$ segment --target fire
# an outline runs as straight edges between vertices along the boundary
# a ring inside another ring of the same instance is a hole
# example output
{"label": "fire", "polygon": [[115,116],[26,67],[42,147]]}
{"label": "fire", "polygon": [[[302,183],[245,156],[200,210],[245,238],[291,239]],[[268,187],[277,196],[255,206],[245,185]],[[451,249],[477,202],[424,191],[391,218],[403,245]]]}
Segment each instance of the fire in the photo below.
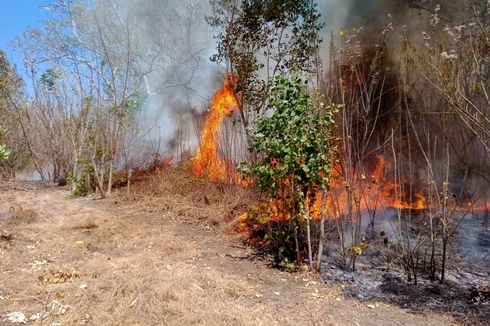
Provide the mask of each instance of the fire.
{"label": "fire", "polygon": [[[367,175],[361,174],[349,183],[342,175],[342,167],[339,165],[334,168],[330,180],[330,188],[327,192],[325,210],[325,215],[327,219],[336,219],[348,213],[350,204],[350,210],[354,213],[371,210],[383,209],[388,207],[405,210],[420,210],[427,209],[428,205],[426,197],[423,193],[414,193],[411,197],[401,185],[405,184],[405,180],[396,183],[386,178],[387,173],[391,168],[391,164],[382,156],[378,156],[372,171],[372,175]],[[285,198],[281,198],[270,202],[264,206],[260,209],[254,208],[252,213],[266,215],[268,221],[278,221],[289,219],[291,214],[287,214],[283,213]],[[321,201],[322,195],[321,191],[317,191],[308,195],[307,204],[309,216],[314,220],[320,219],[321,215]],[[353,214],[352,219],[357,219],[356,214]],[[242,220],[246,219],[248,215],[243,215]],[[349,200],[349,191],[351,199]],[[263,207],[267,207],[266,211]]]}
{"label": "fire", "polygon": [[[437,208],[437,203],[431,203],[424,192],[409,191],[409,181],[401,179],[394,182],[390,177],[392,166],[383,156],[379,156],[371,169],[372,174],[360,174],[349,182],[342,176],[342,168],[339,164],[333,169],[330,180],[330,188],[326,194],[325,216],[326,220],[339,220],[344,217],[349,221],[358,222],[366,212],[371,213],[388,208],[411,211],[420,211]],[[267,245],[267,238],[263,238],[264,230],[270,225],[288,225],[293,215],[291,208],[291,194],[284,190],[280,198],[260,203],[240,216],[239,223],[237,230],[245,236],[251,244]],[[309,218],[318,221],[321,217],[322,192],[318,190],[308,194],[305,205]],[[468,203],[468,207],[456,207],[467,214],[468,211],[490,213],[490,202],[485,198],[483,202],[473,203]]]}
{"label": "fire", "polygon": [[227,77],[221,89],[217,91],[213,98],[210,110],[206,118],[204,127],[201,134],[200,145],[192,162],[192,172],[199,178],[207,178],[214,181],[226,181],[237,178],[237,174],[232,164],[225,159],[221,158],[218,152],[219,141],[218,136],[223,119],[238,107],[233,91],[230,86],[230,77]]}
{"label": "fire", "polygon": [[[336,219],[344,215],[349,211],[356,213],[368,210],[375,210],[389,207],[406,210],[419,210],[428,209],[429,205],[426,196],[422,193],[416,193],[409,194],[403,185],[407,184],[406,180],[400,180],[396,183],[386,177],[392,169],[390,162],[382,156],[378,156],[375,164],[370,175],[360,173],[351,180],[344,179],[341,165],[335,167],[331,176],[330,187],[327,193],[325,211],[326,219]],[[225,181],[245,185],[252,184],[251,180],[244,180],[230,160],[220,157],[218,150],[219,141],[218,136],[223,119],[230,114],[238,107],[235,95],[230,86],[232,79],[227,77],[221,89],[217,91],[214,97],[202,131],[200,145],[192,162],[192,171],[198,178],[206,178],[213,181]],[[247,222],[250,213],[270,221],[288,221],[291,217],[291,213],[286,208],[289,196],[287,193],[283,193],[281,198],[257,205],[248,213],[243,214],[241,218],[242,224]],[[308,194],[306,204],[310,218],[317,220],[321,217],[321,190]],[[486,202],[483,209],[490,210],[490,203]]]}

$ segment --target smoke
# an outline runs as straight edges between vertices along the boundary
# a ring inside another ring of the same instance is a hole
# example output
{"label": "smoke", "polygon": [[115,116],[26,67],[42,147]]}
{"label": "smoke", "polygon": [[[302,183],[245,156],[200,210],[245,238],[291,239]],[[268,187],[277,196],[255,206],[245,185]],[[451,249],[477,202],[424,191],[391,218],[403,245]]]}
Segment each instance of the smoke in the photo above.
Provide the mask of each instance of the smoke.
{"label": "smoke", "polygon": [[[193,151],[197,146],[198,132],[195,126],[195,117],[204,112],[214,92],[220,85],[220,67],[209,60],[216,47],[212,31],[205,19],[209,11],[209,1],[183,0],[93,0],[93,6],[88,7],[88,14],[81,16],[79,26],[83,26],[85,30],[91,30],[90,24],[102,24],[101,30],[108,46],[114,53],[110,53],[116,63],[120,61],[122,70],[126,53],[130,58],[130,68],[135,76],[134,84],[129,86],[127,92],[137,91],[146,93],[147,97],[139,112],[139,134],[133,138],[132,146],[139,151],[146,150],[163,155],[176,155],[186,151]],[[93,31],[92,40],[97,40],[99,36]]]}
{"label": "smoke", "polygon": [[[210,12],[209,1],[185,0],[94,0],[93,10],[102,22],[108,26],[103,30],[114,39],[112,46],[124,45],[124,36],[128,35],[135,68],[142,76],[138,87],[149,95],[139,115],[139,119],[144,136],[142,142],[152,141],[161,145],[162,152],[166,150],[177,150],[176,146],[169,145],[181,143],[184,150],[193,151],[197,146],[199,132],[194,124],[195,116],[205,112],[214,93],[220,86],[222,79],[219,66],[209,60],[216,50],[216,41],[213,37],[214,31],[208,25],[205,18]],[[386,24],[393,22],[395,28],[400,29],[403,25],[407,25],[407,30],[417,33],[425,28],[429,11],[417,9],[409,9],[407,1],[381,0],[318,0],[318,8],[327,27],[321,32],[324,40],[321,52],[324,61],[328,60],[330,34],[339,39],[339,31],[363,27],[367,37],[377,38]],[[397,39],[387,42],[393,49],[399,44],[397,30],[389,36]],[[113,26],[124,26],[118,30]],[[112,36],[119,33],[119,39]]]}
{"label": "smoke", "polygon": [[[162,152],[192,151],[197,147],[198,131],[195,125],[195,116],[205,112],[211,97],[222,81],[219,71],[219,66],[209,60],[210,56],[215,53],[216,41],[213,37],[213,31],[208,25],[205,18],[210,12],[209,1],[183,0],[110,0],[106,1],[94,0],[93,12],[103,24],[107,39],[113,39],[113,46],[130,44],[132,59],[136,70],[142,77],[138,87],[149,95],[140,112],[139,119],[142,135],[140,141],[136,143],[138,148],[143,148],[142,144],[154,143]],[[324,58],[328,58],[327,40],[332,32],[335,36],[343,29],[357,28],[362,25],[369,35],[378,33],[389,20],[386,16],[391,12],[392,18],[400,22],[408,20],[405,2],[386,0],[319,0],[318,8],[327,25],[323,33],[324,42],[321,52]]]}
{"label": "smoke", "polygon": [[424,11],[408,6],[411,1],[401,0],[319,0],[318,7],[321,14],[326,25],[322,35],[325,42],[321,50],[322,57],[326,62],[329,57],[329,42],[331,38],[338,39],[340,34],[348,31],[357,30],[362,27],[365,43],[374,43],[378,40],[379,36],[385,27],[389,24],[395,29],[395,32],[388,36],[389,40],[388,45],[399,44],[397,37],[402,28],[411,33],[419,33],[425,28],[427,19],[428,11]]}
{"label": "smoke", "polygon": [[319,0],[319,10],[325,18],[327,25],[327,32],[338,32],[343,29],[357,28],[361,26],[368,29],[373,30],[382,26],[386,23],[386,18],[388,14],[397,15],[397,18],[400,18],[406,14],[402,9],[407,8],[403,1],[381,0]]}
{"label": "smoke", "polygon": [[[149,95],[139,116],[140,125],[145,135],[140,142],[159,144],[160,150],[175,153],[185,151],[192,151],[197,147],[198,131],[194,123],[194,116],[205,112],[211,98],[223,79],[219,73],[219,66],[208,59],[215,51],[216,41],[213,37],[213,32],[205,20],[210,11],[209,1],[183,0],[133,0],[129,1],[111,0],[109,1],[95,1],[95,10],[102,21],[110,19],[116,27],[122,20],[127,28],[137,69],[143,75],[140,87]],[[327,25],[323,32],[324,39],[328,40],[330,33],[337,34],[342,29],[356,28],[362,26],[373,34],[381,29],[389,21],[386,14],[390,13],[398,19],[407,16],[399,1],[383,0],[320,0],[318,8]],[[324,42],[322,53],[324,58],[328,58],[327,42]],[[106,33],[114,33],[113,29],[109,28]],[[126,32],[123,28],[120,33]]]}
{"label": "smoke", "polygon": [[163,150],[175,155],[179,151],[193,150],[197,145],[197,138],[196,129],[193,125],[193,115],[203,111],[216,87],[215,79],[219,68],[208,60],[215,46],[211,31],[204,18],[209,9],[206,1],[178,0],[167,1],[151,0],[137,0],[131,2],[130,7],[131,19],[141,32],[137,37],[142,57],[141,64],[149,73],[145,75],[145,84],[149,97],[140,117],[141,125],[147,129],[158,130],[158,135],[153,132],[148,133],[150,138],[157,138],[165,144]]}

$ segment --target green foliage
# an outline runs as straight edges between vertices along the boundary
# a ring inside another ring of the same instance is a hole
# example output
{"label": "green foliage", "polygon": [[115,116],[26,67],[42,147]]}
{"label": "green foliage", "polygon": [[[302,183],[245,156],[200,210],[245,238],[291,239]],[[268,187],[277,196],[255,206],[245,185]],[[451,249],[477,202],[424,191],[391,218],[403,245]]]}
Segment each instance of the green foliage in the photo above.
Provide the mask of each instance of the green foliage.
{"label": "green foliage", "polygon": [[128,114],[134,114],[135,111],[140,108],[146,100],[148,96],[146,92],[140,91],[134,91],[123,103],[123,107],[124,111]]}
{"label": "green foliage", "polygon": [[276,221],[272,222],[268,220],[268,216],[276,214],[274,211],[268,204],[264,203],[251,208],[247,213],[247,218],[244,220],[245,226],[249,233],[249,238],[257,241],[256,246],[265,251],[271,252],[276,256],[278,265],[286,269],[294,269],[296,265],[293,262],[296,256],[295,247],[295,239],[289,231],[289,221]]}
{"label": "green foliage", "polygon": [[91,191],[90,189],[89,182],[86,180],[89,180],[90,176],[90,172],[84,170],[81,174],[79,178],[77,178],[73,175],[69,175],[67,178],[67,182],[72,183],[74,183],[74,188],[73,190],[68,197],[71,199],[73,199],[87,196]]}
{"label": "green foliage", "polygon": [[9,158],[10,152],[3,144],[3,138],[7,131],[6,127],[0,125],[0,162],[7,160]]}
{"label": "green foliage", "polygon": [[315,58],[321,39],[318,32],[323,28],[315,2],[308,0],[287,0],[283,1],[255,0],[232,1],[224,0],[211,0],[212,14],[208,19],[208,23],[217,30],[217,54],[212,57],[213,61],[226,63],[229,70],[235,77],[235,92],[240,93],[244,104],[252,110],[259,112],[264,107],[268,94],[268,83],[272,80],[263,78],[264,74],[258,72],[266,70],[271,79],[274,75],[296,72],[311,72],[315,64]]}
{"label": "green foliage", "polygon": [[73,174],[69,174],[66,179],[67,182],[72,184],[72,191],[68,197],[68,198],[73,199],[87,196],[95,190],[94,181],[95,175],[94,177],[94,172],[90,164],[85,158],[79,161],[82,170],[78,176],[74,176]]}
{"label": "green foliage", "polygon": [[43,73],[41,74],[40,81],[43,86],[49,91],[54,91],[55,89],[56,83],[59,78],[59,74],[54,70],[52,69],[48,69]]}
{"label": "green foliage", "polygon": [[253,229],[262,232],[262,238],[275,250],[278,257],[285,266],[290,266],[290,261],[296,255],[299,260],[305,246],[305,240],[303,235],[304,223],[309,219],[305,203],[308,194],[312,195],[319,190],[328,189],[330,172],[332,168],[331,157],[336,150],[332,130],[334,126],[333,114],[340,108],[336,105],[326,106],[318,101],[314,102],[312,94],[308,92],[307,81],[299,76],[295,75],[289,78],[278,76],[270,88],[271,92],[268,108],[270,114],[259,117],[257,121],[257,128],[250,138],[250,149],[257,154],[258,158],[255,162],[242,163],[239,168],[241,172],[254,178],[260,190],[269,195],[272,201],[279,199],[285,212],[280,213],[282,217],[273,222],[264,220],[259,223],[254,222],[269,217],[270,213],[261,211],[257,212],[258,216],[252,221]]}
{"label": "green foliage", "polygon": [[331,165],[330,157],[333,149],[331,130],[334,124],[333,115],[340,108],[336,105],[315,107],[312,97],[307,88],[307,81],[298,76],[294,76],[290,78],[278,77],[271,88],[271,98],[268,105],[268,109],[273,112],[271,116],[263,116],[258,118],[256,132],[251,136],[250,149],[260,155],[260,159],[256,162],[252,162],[241,166],[241,171],[256,178],[260,190],[268,193],[274,198],[280,197],[281,184],[287,183],[296,188],[292,191],[304,193],[306,190],[319,188],[324,189],[328,188]]}
{"label": "green foliage", "polygon": [[142,106],[148,97],[147,93],[140,91],[135,91],[123,101],[121,105],[119,110],[116,108],[111,108],[111,113],[118,115],[122,119],[127,119],[131,120]]}
{"label": "green foliage", "polygon": [[0,162],[8,159],[10,154],[10,150],[9,152],[5,147],[5,146],[0,144]]}

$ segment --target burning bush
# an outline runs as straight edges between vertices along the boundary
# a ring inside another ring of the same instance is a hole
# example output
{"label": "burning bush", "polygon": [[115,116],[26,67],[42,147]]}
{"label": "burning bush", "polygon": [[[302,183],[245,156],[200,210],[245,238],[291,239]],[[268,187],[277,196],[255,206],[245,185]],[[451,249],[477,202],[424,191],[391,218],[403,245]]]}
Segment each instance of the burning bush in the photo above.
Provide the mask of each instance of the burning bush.
{"label": "burning bush", "polygon": [[[260,117],[257,122],[257,129],[252,135],[250,144],[251,150],[257,153],[259,159],[255,162],[250,162],[241,166],[241,171],[245,174],[254,177],[260,191],[268,194],[270,198],[279,202],[285,213],[276,215],[277,221],[278,229],[270,228],[264,236],[270,242],[278,241],[275,247],[279,248],[280,254],[286,258],[290,259],[291,249],[284,250],[280,248],[293,247],[289,244],[294,238],[295,258],[298,263],[302,263],[302,253],[307,246],[309,265],[313,267],[313,251],[311,237],[311,229],[309,207],[315,193],[328,188],[330,171],[332,166],[330,158],[335,149],[332,140],[333,115],[338,109],[336,105],[327,106],[320,102],[316,108],[312,96],[307,89],[307,81],[297,76],[289,78],[277,77],[271,89],[270,101],[268,105],[271,115]],[[257,215],[252,212],[251,217]],[[305,237],[306,241],[299,241]]]}

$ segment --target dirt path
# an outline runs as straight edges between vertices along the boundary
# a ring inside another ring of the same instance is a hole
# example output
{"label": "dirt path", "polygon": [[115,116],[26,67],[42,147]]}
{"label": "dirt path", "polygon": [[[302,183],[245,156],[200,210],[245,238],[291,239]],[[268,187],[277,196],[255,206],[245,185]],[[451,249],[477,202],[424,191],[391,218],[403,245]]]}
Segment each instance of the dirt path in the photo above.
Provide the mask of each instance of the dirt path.
{"label": "dirt path", "polygon": [[251,250],[243,247],[237,237],[224,235],[219,230],[207,229],[201,225],[180,221],[172,210],[163,214],[135,212],[128,208],[118,206],[115,199],[102,201],[90,199],[67,200],[67,190],[39,185],[28,185],[0,193],[0,325],[12,325],[12,320],[26,318],[27,324],[40,325],[273,325],[450,325],[450,319],[444,316],[412,314],[397,307],[379,303],[368,304],[342,298],[340,287],[320,283],[316,274],[300,273],[287,273],[269,268],[267,263],[253,258]]}

